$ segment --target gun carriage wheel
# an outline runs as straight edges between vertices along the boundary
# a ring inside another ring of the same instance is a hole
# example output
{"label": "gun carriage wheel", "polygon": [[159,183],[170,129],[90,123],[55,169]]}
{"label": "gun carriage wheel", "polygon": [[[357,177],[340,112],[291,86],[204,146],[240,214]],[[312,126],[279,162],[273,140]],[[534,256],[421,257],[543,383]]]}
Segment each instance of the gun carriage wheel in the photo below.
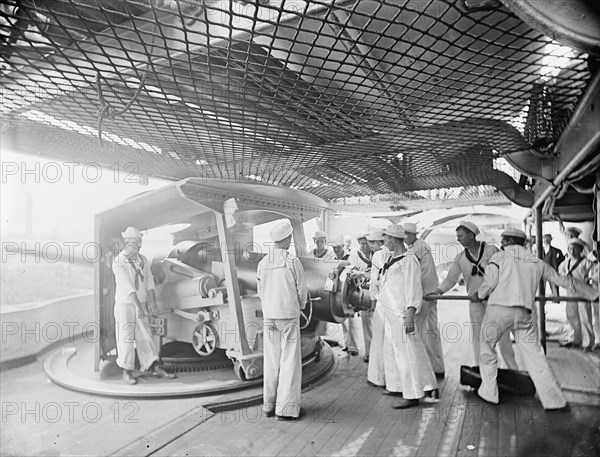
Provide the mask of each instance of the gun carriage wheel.
{"label": "gun carriage wheel", "polygon": [[203,323],[196,326],[193,332],[192,343],[195,351],[202,356],[209,356],[214,352],[218,345],[218,336],[216,331],[210,323]]}

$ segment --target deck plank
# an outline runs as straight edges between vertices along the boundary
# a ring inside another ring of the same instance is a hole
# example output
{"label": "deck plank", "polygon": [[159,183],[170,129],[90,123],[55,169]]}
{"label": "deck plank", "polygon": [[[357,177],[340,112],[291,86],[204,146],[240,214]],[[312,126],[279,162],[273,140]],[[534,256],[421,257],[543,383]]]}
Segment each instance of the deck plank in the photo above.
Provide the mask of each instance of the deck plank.
{"label": "deck plank", "polygon": [[[358,377],[354,382],[360,387],[355,397],[359,401],[354,401],[347,405],[339,404],[339,410],[340,422],[336,423],[336,430],[330,434],[329,439],[325,439],[321,440],[321,437],[304,446],[295,454],[292,449],[290,454],[307,456],[314,455],[329,455],[333,453],[341,453],[344,455],[355,455],[372,430],[368,427],[362,430],[359,425],[363,422],[363,418],[369,414],[377,403],[381,398],[381,389],[370,385],[366,381],[366,370],[364,370],[363,375]],[[326,432],[328,428],[333,428],[327,426],[322,430]],[[344,453],[341,449],[345,449]]]}
{"label": "deck plank", "polygon": [[443,340],[442,344],[446,369],[446,376],[441,384],[440,395],[440,401],[436,407],[436,420],[431,424],[428,433],[430,438],[422,443],[417,451],[417,455],[425,457],[436,455],[455,455],[464,416],[463,402],[468,392],[468,388],[460,385],[460,366],[468,364],[471,356],[471,344],[465,334],[457,342],[454,335],[449,333],[442,332]]}
{"label": "deck plank", "polygon": [[474,392],[470,392],[467,396],[463,411],[463,418],[460,436],[456,455],[459,457],[466,457],[476,455],[478,450],[480,438],[480,430],[485,406],[477,397]]}
{"label": "deck plank", "polygon": [[397,411],[391,409],[392,399],[382,395],[382,397],[376,404],[372,412],[380,414],[378,418],[376,417],[369,427],[371,431],[369,435],[362,445],[359,451],[359,455],[364,456],[377,456],[382,442],[390,433],[398,416]]}
{"label": "deck plank", "polygon": [[514,403],[509,402],[501,405],[498,409],[498,448],[503,456],[509,457],[517,455],[517,423],[516,423],[518,411]]}
{"label": "deck plank", "polygon": [[315,399],[315,413],[311,418],[311,422],[306,428],[304,432],[295,437],[287,443],[278,443],[282,445],[276,455],[297,455],[307,444],[311,447],[317,448],[335,434],[340,432],[350,418],[348,414],[355,406],[354,402],[368,386],[363,380],[366,376],[366,364],[358,357],[343,356],[339,359],[345,382],[338,384],[337,390],[331,391],[330,397],[320,396]]}
{"label": "deck plank", "polygon": [[[296,423],[288,423],[276,421],[259,435],[254,431],[247,435],[246,439],[257,440],[264,436],[275,437],[261,448],[260,455],[276,455],[286,448],[287,444],[299,436],[309,436],[314,439],[315,432],[324,426],[326,420],[333,420],[328,416],[334,412],[323,403],[323,398],[328,402],[336,402],[340,394],[349,388],[354,381],[350,378],[341,373],[347,373],[347,368],[339,355],[340,350],[336,349],[336,355],[338,365],[335,372],[329,376],[338,380],[338,376],[345,376],[340,382],[323,381],[317,384],[302,397],[303,408],[307,409],[307,416]],[[254,455],[247,451],[239,455]]]}
{"label": "deck plank", "polygon": [[477,456],[496,457],[501,457],[503,454],[498,446],[499,411],[499,407],[494,407],[490,405],[486,405],[482,410],[482,422],[479,434],[479,442],[477,448]]}

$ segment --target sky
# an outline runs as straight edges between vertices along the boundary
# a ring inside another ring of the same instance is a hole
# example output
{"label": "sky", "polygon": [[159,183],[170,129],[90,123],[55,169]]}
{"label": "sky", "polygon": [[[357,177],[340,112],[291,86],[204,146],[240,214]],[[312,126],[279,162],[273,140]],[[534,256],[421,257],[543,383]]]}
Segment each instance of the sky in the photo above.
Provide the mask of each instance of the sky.
{"label": "sky", "polygon": [[[78,241],[93,240],[93,226],[95,214],[120,203],[131,196],[167,185],[170,182],[149,177],[147,186],[140,184],[137,176],[108,169],[101,169],[94,164],[78,163],[69,163],[19,154],[3,149],[0,153],[2,166],[2,174],[0,187],[1,207],[0,211],[1,223],[0,228],[3,239],[33,238]],[[27,201],[31,201],[31,233],[27,229]]]}

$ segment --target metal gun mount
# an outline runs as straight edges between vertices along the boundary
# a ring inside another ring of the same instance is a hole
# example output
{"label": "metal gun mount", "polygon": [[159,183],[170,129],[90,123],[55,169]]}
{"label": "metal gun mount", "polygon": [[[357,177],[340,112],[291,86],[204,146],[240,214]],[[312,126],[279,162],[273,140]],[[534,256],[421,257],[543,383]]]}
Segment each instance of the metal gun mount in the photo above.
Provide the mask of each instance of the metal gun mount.
{"label": "metal gun mount", "polygon": [[[266,253],[257,242],[254,228],[284,218],[292,223],[295,249],[305,270],[310,297],[301,319],[302,358],[319,354],[324,322],[339,322],[359,310],[370,308],[370,299],[367,292],[349,275],[350,269],[337,262],[305,256],[306,249],[303,223],[316,217],[327,219],[329,212],[327,204],[319,198],[301,191],[261,184],[213,182],[201,179],[190,178],[158,190],[140,195],[96,216],[96,242],[104,247],[129,224],[146,230],[171,224],[186,224],[186,229],[176,232],[168,254],[152,261],[152,272],[155,279],[159,314],[150,320],[154,333],[160,336],[162,341],[178,341],[190,343],[200,356],[210,356],[217,349],[223,349],[234,362],[235,373],[241,379],[253,379],[262,376],[262,313],[260,300],[256,292],[256,267]],[[109,357],[115,348],[113,312],[114,296],[109,291],[112,277],[106,270],[106,265],[98,264],[96,268],[96,313],[100,331],[96,354],[96,371],[101,360]],[[229,212],[233,202],[236,212]]]}

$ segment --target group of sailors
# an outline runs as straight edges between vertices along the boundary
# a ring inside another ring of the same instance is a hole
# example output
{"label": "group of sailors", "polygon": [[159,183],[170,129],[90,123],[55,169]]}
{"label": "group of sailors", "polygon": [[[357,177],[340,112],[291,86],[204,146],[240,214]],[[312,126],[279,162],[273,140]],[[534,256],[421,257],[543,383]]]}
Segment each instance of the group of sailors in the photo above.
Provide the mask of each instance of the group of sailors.
{"label": "group of sailors", "polygon": [[[439,399],[437,378],[444,376],[445,370],[435,297],[451,290],[463,277],[469,299],[469,321],[474,363],[480,370],[482,382],[477,394],[487,402],[498,404],[497,370],[500,356],[510,370],[526,369],[534,383],[543,407],[548,410],[565,408],[566,401],[547,363],[533,318],[535,294],[541,279],[567,289],[569,296],[584,296],[586,306],[598,298],[598,281],[589,286],[593,264],[582,277],[575,270],[584,262],[580,258],[581,240],[569,242],[569,257],[565,261],[570,267],[560,269],[560,274],[548,264],[532,255],[526,247],[527,235],[519,229],[507,229],[502,234],[501,248],[478,240],[479,228],[471,221],[460,221],[456,231],[457,240],[465,248],[454,260],[444,281],[440,285],[430,245],[417,237],[417,226],[411,223],[392,225],[382,231],[358,235],[359,250],[344,254],[342,237],[328,244],[339,249],[327,251],[325,232],[315,232],[315,257],[345,260],[357,271],[355,275],[369,277],[369,291],[372,301],[371,311],[361,311],[366,351],[365,360],[368,364],[367,382],[384,388],[383,393],[400,397],[391,407],[398,409],[414,407],[427,398]],[[344,349],[352,355],[358,354],[355,330],[350,317],[344,324]],[[511,333],[520,353],[524,367],[518,367],[511,338]]]}
{"label": "group of sailors", "polygon": [[[587,243],[579,237],[583,232],[578,228],[573,226],[565,228],[561,221],[561,230],[566,240],[568,250],[566,255],[558,248],[552,245],[552,234],[543,235],[543,248],[542,259],[562,275],[572,276],[577,279],[598,287],[598,275],[599,277],[597,250],[590,249]],[[572,348],[581,348],[585,353],[600,349],[600,313],[598,302],[578,301],[569,301],[566,305],[566,315],[569,326],[569,336],[559,344],[563,347]],[[552,290],[555,295],[559,295],[559,288],[554,286]]]}
{"label": "group of sailors", "polygon": [[[366,349],[367,379],[371,384],[385,388],[384,393],[398,397],[392,408],[401,409],[417,406],[426,397],[439,398],[437,378],[446,375],[438,322],[436,297],[452,289],[462,276],[465,281],[468,296],[472,346],[475,364],[480,367],[482,382],[477,394],[486,401],[497,404],[499,400],[497,383],[498,353],[510,369],[524,368],[529,371],[544,409],[560,409],[566,407],[566,401],[547,363],[532,315],[536,291],[541,280],[566,288],[569,295],[580,297],[598,307],[597,263],[589,265],[582,259],[583,245],[576,237],[569,242],[569,255],[557,271],[526,249],[526,234],[519,229],[506,229],[501,236],[502,249],[478,240],[479,228],[470,221],[461,221],[456,229],[457,238],[464,249],[454,260],[445,280],[440,285],[430,245],[417,237],[417,226],[409,223],[392,225],[381,231],[358,236],[359,249],[349,253],[344,250],[344,237],[333,239],[328,250],[325,232],[315,232],[313,257],[340,261],[352,266],[351,275],[368,279],[371,309],[361,312]],[[274,225],[270,235],[275,245],[274,255],[265,256],[257,266],[257,285],[264,315],[264,411],[268,417],[276,415],[280,420],[296,420],[305,413],[300,407],[301,355],[299,317],[308,300],[308,289],[302,265],[298,258],[288,252],[292,238],[292,228],[288,220]],[[143,235],[133,226],[121,234],[126,245],[111,262],[115,281],[115,309],[117,365],[123,369],[123,381],[129,385],[138,382],[133,376],[136,354],[142,370],[160,378],[174,378],[160,367],[158,349],[154,343],[146,316],[158,313],[150,263],[140,252]],[[345,337],[346,351],[354,355],[358,350],[351,319],[346,319]],[[518,367],[510,337],[511,331],[525,367]],[[587,348],[591,343],[586,319],[585,330],[582,341]],[[595,282],[592,287],[586,283],[595,267]],[[587,269],[584,275],[578,274],[581,264]],[[577,311],[580,317],[582,312],[578,303]]]}

